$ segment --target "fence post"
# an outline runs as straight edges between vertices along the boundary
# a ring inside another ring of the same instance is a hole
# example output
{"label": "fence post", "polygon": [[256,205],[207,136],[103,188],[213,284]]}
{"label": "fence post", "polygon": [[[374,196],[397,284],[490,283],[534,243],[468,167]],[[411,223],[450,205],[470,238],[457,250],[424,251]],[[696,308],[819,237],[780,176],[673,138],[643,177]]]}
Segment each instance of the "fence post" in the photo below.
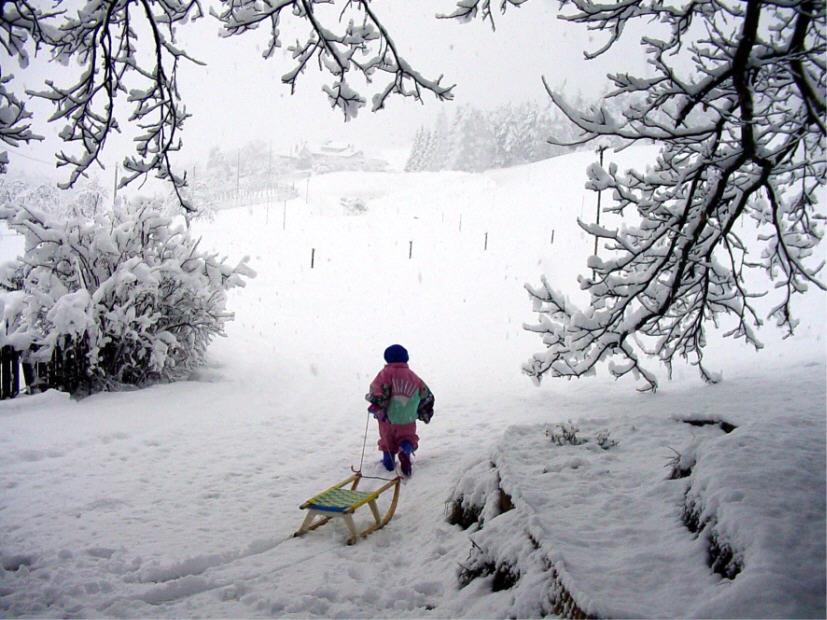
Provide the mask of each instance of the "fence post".
{"label": "fence post", "polygon": [[314,267],[315,261],[315,248],[312,248],[311,255],[311,269],[315,268]]}
{"label": "fence post", "polygon": [[14,398],[20,393],[20,373],[19,364],[20,354],[11,345],[7,345],[0,348],[0,399]]}
{"label": "fence post", "polygon": [[61,350],[60,341],[58,341],[53,350],[49,368],[49,374],[47,388],[61,389],[62,385],[62,377],[63,375],[61,359]]}
{"label": "fence post", "polygon": [[36,363],[28,362],[22,362],[22,366],[23,378],[26,385],[28,393],[33,393],[33,389],[37,381],[37,368]]}
{"label": "fence post", "polygon": [[12,348],[11,352],[12,376],[12,388],[11,397],[14,398],[20,393],[20,370],[19,365],[20,353]]}
{"label": "fence post", "polygon": [[237,155],[237,164],[236,187],[236,201],[240,200],[239,199],[240,185],[240,148]]}
{"label": "fence post", "polygon": [[0,347],[0,399],[10,398],[11,387],[10,383],[10,361],[8,353],[10,348],[7,344],[6,346]]}
{"label": "fence post", "polygon": [[409,241],[409,260],[412,259],[412,252],[413,240]]}
{"label": "fence post", "polygon": [[484,251],[487,251],[488,241],[488,232],[485,232]]}

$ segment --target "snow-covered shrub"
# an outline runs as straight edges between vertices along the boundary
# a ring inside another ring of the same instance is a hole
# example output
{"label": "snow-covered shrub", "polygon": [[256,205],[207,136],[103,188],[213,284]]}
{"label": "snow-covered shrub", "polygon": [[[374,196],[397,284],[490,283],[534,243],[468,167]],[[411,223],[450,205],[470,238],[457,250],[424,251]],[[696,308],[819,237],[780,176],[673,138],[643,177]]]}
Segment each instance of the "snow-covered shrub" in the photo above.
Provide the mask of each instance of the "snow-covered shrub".
{"label": "snow-covered shrub", "polygon": [[180,379],[204,361],[207,346],[233,316],[226,309],[226,290],[244,284],[244,278],[256,275],[243,260],[234,266],[200,249],[183,225],[174,225],[158,200],[139,199],[108,209],[70,209],[61,214],[40,207],[30,194],[18,194],[0,204],[0,218],[13,230],[25,236],[25,256],[0,271],[5,331],[0,333],[0,341],[26,353],[31,361],[49,361],[56,350],[83,351],[79,369],[87,390],[95,391],[125,384],[141,385],[151,381]]}
{"label": "snow-covered shrub", "polygon": [[570,422],[568,423],[560,423],[546,427],[545,434],[553,444],[558,446],[571,445],[577,446],[586,442],[588,440],[577,437],[578,428]]}
{"label": "snow-covered shrub", "polygon": [[604,450],[608,450],[613,447],[617,446],[619,442],[611,438],[610,431],[606,430],[601,430],[596,433],[595,440],[598,446]]}
{"label": "snow-covered shrub", "polygon": [[367,212],[367,206],[363,198],[359,197],[341,197],[340,202],[346,215],[360,215]]}
{"label": "snow-covered shrub", "polygon": [[486,503],[488,497],[492,496],[499,487],[499,479],[495,463],[485,461],[481,461],[465,473],[451,493],[446,503],[446,520],[453,525],[458,525],[463,529],[467,529],[475,525],[479,528],[483,526],[485,520],[499,513],[496,505]]}

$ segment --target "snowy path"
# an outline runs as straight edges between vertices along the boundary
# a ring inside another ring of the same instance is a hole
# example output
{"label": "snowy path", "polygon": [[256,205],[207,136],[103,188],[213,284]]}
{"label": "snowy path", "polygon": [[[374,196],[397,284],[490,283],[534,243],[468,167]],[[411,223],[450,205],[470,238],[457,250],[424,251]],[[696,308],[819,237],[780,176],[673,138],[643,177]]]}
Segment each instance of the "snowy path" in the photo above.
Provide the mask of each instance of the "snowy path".
{"label": "snowy path", "polygon": [[[493,418],[506,402],[494,402],[468,410],[447,401],[439,410],[440,419],[422,430],[423,446],[414,477],[404,484],[397,514],[389,526],[354,547],[343,546],[344,532],[337,522],[299,539],[286,539],[300,522],[299,502],[349,473],[348,465],[358,464],[364,427],[361,411],[335,421],[307,418],[302,405],[310,395],[300,390],[274,408],[271,394],[247,395],[242,412],[231,381],[158,387],[128,395],[112,408],[113,395],[101,395],[75,405],[52,393],[28,400],[16,410],[3,404],[4,441],[0,484],[4,489],[2,520],[7,527],[2,549],[31,549],[27,557],[4,555],[4,563],[28,564],[30,568],[4,574],[3,601],[7,613],[59,613],[113,616],[225,616],[280,615],[372,617],[385,614],[422,616],[423,610],[439,606],[446,589],[453,590],[456,565],[467,553],[467,536],[442,520],[447,494],[472,446],[487,446],[495,435],[488,423],[477,424],[477,418]],[[364,472],[382,475],[373,446],[369,445]],[[32,407],[38,407],[39,433],[27,428]],[[318,406],[337,395],[313,393]],[[8,440],[25,436],[32,442],[29,447]],[[371,424],[368,444],[375,442],[375,430]]]}

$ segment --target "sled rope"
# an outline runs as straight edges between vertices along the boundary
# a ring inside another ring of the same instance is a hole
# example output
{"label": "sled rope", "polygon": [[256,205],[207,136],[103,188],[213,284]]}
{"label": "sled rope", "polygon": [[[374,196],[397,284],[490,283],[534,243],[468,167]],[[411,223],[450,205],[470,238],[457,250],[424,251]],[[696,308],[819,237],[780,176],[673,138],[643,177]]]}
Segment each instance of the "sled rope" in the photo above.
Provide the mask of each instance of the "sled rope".
{"label": "sled rope", "polygon": [[355,474],[359,474],[360,478],[365,478],[369,480],[384,480],[386,483],[396,479],[398,476],[391,478],[386,478],[383,476],[365,476],[362,472],[362,467],[365,463],[365,449],[368,444],[368,430],[370,427],[370,419],[371,415],[369,411],[367,417],[365,420],[365,437],[362,443],[362,456],[359,460],[359,469],[356,469],[352,464],[349,469]]}
{"label": "sled rope", "polygon": [[369,411],[367,414],[366,421],[363,445],[360,462],[358,470],[354,470],[352,466],[351,469],[355,473],[361,473],[365,454],[367,437],[369,428],[369,423],[371,415]]}
{"label": "sled rope", "polygon": [[359,474],[362,478],[380,480],[388,482],[393,480],[396,478],[391,478],[379,476],[369,476],[362,474],[362,468],[363,466],[366,448],[366,443],[371,415],[369,411],[366,418],[365,434],[364,432],[363,446],[360,460],[359,469],[355,468],[351,465],[350,469],[354,474]]}
{"label": "sled rope", "polygon": [[[375,531],[384,527],[394,515],[399,498],[401,477],[397,476],[391,479],[372,476],[363,476],[361,472],[364,461],[370,418],[368,411],[359,468],[350,467],[353,473],[351,476],[305,501],[299,508],[307,511],[304,521],[293,537],[300,536],[321,526],[336,518],[342,519],[349,533],[347,544],[351,545]],[[353,514],[360,506],[368,505],[373,518],[374,523],[359,531],[353,519]],[[380,479],[386,483],[379,488],[371,491],[357,490],[359,483],[364,478]],[[380,514],[377,503],[379,496],[390,489],[394,489],[390,504],[384,515]]]}

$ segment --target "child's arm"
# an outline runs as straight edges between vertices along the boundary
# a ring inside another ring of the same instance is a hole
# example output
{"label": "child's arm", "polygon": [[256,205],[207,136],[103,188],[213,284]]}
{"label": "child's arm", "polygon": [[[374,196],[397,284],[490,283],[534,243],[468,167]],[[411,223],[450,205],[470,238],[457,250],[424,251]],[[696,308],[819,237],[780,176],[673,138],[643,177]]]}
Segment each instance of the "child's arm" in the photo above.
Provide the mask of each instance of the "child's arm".
{"label": "child's arm", "polygon": [[425,423],[429,423],[434,413],[435,398],[433,394],[423,381],[420,391],[421,399],[417,411],[417,415],[418,419]]}
{"label": "child's arm", "polygon": [[382,382],[383,374],[381,371],[371,384],[368,393],[365,398],[370,404],[367,410],[371,413],[380,421],[386,419],[386,413],[391,395],[391,386]]}

